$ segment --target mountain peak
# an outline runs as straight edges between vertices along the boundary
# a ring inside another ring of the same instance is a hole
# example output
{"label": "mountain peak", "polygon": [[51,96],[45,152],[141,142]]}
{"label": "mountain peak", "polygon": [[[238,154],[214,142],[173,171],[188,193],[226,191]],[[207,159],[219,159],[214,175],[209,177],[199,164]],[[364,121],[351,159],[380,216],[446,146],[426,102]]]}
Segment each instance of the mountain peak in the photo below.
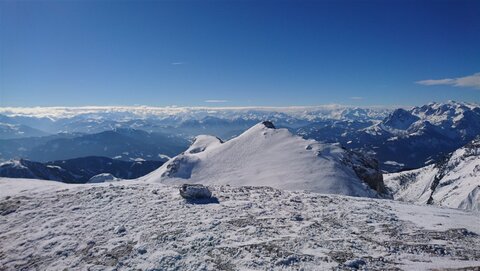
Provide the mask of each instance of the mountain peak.
{"label": "mountain peak", "polygon": [[157,170],[141,179],[156,182],[180,182],[197,183],[209,185],[216,184],[225,184],[241,186],[269,186],[289,190],[306,190],[315,192],[356,196],[376,197],[383,196],[383,179],[378,170],[378,166],[333,144],[324,144],[311,140],[306,140],[291,133],[286,129],[275,129],[273,124],[269,121],[259,123],[238,136],[223,143],[215,137],[209,136],[199,136],[188,150],[170,160]]}
{"label": "mountain peak", "polygon": [[272,122],[270,121],[263,121],[262,123],[266,128],[275,129],[276,129],[276,128]]}
{"label": "mountain peak", "polygon": [[386,126],[391,127],[397,129],[406,129],[409,127],[418,120],[419,120],[419,117],[412,115],[410,111],[400,108],[392,112],[389,116],[385,118],[384,123]]}

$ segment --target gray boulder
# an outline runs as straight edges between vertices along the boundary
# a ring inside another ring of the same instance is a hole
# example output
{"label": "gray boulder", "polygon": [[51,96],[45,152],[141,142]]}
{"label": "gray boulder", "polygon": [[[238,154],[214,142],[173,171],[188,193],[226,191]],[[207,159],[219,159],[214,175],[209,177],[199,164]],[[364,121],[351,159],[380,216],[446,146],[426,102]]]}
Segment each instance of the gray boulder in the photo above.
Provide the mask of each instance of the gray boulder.
{"label": "gray boulder", "polygon": [[199,184],[183,184],[179,190],[182,197],[188,200],[205,199],[209,199],[213,196],[212,195],[211,191],[206,186]]}

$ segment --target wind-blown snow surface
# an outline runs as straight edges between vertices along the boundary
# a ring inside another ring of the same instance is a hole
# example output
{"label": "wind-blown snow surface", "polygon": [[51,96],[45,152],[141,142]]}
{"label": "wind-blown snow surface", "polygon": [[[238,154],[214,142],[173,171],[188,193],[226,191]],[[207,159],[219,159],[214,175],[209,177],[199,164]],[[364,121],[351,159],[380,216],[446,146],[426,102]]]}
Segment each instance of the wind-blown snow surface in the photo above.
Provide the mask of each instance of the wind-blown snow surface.
{"label": "wind-blown snow surface", "polygon": [[254,186],[269,186],[281,189],[292,190],[305,190],[323,193],[370,197],[376,197],[377,193],[359,178],[349,163],[357,163],[353,157],[348,157],[349,153],[340,147],[330,144],[322,144],[312,140],[306,140],[292,134],[286,129],[275,129],[271,123],[265,122],[254,126],[239,136],[226,142],[211,136],[199,136],[187,151],[168,161],[157,170],[140,179],[156,182],[183,182],[207,184],[227,184],[239,186],[249,185]]}
{"label": "wind-blown snow surface", "polygon": [[458,208],[476,210],[480,210],[480,137],[477,137],[474,141],[450,154],[448,158],[441,162],[418,169],[385,175],[385,183],[391,190],[395,199],[410,202],[424,204],[434,204],[454,208]]}
{"label": "wind-blown snow surface", "polygon": [[356,267],[372,270],[400,269],[405,270],[423,270],[433,268],[455,268],[480,266],[480,235],[479,213],[429,206],[416,206],[401,202],[301,192],[289,192],[266,187],[242,187],[216,186],[210,187],[219,204],[189,204],[178,194],[178,188],[161,184],[135,181],[102,184],[68,185],[50,181],[5,179],[0,179],[0,270],[7,270],[161,270],[300,270],[343,270]]}

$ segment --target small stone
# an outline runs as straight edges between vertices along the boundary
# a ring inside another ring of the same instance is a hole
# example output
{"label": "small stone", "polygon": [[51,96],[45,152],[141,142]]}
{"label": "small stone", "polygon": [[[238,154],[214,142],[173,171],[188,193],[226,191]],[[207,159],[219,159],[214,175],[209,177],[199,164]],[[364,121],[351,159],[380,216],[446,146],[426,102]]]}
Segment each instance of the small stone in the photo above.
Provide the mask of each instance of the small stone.
{"label": "small stone", "polygon": [[122,225],[121,226],[117,226],[114,230],[115,233],[118,234],[124,233],[126,232],[126,228]]}
{"label": "small stone", "polygon": [[138,253],[143,255],[144,254],[148,251],[147,250],[145,246],[138,246],[140,247],[136,247],[138,248],[136,249]]}
{"label": "small stone", "polygon": [[366,262],[362,259],[354,259],[347,261],[343,264],[346,266],[355,269],[359,269],[361,266],[366,265]]}
{"label": "small stone", "polygon": [[305,219],[300,215],[302,214],[293,214],[291,218],[292,221],[302,221]]}

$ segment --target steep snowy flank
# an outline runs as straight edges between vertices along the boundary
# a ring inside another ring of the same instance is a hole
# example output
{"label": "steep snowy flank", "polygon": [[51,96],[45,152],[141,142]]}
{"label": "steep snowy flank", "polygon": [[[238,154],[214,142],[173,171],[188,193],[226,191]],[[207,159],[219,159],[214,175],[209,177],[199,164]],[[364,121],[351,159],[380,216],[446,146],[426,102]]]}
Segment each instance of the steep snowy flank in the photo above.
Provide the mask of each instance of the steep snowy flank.
{"label": "steep snowy flank", "polygon": [[249,185],[256,186],[269,186],[282,189],[293,190],[305,190],[323,193],[339,194],[355,196],[376,197],[384,194],[383,180],[376,163],[357,154],[348,151],[336,145],[319,143],[313,140],[305,140],[297,136],[292,135],[287,129],[276,129],[271,122],[263,122],[254,126],[239,136],[226,142],[211,136],[199,136],[187,151],[173,158],[157,170],[142,178],[149,181],[168,182],[183,182],[209,184],[227,184],[239,186]]}
{"label": "steep snowy flank", "polygon": [[389,189],[391,189],[395,199],[424,204],[432,204],[456,208],[480,210],[480,137],[477,138],[465,146],[455,151],[444,160],[435,164],[418,169],[385,175],[385,182]]}
{"label": "steep snowy flank", "polygon": [[480,229],[478,225],[479,213],[431,206],[417,206],[400,202],[293,191],[284,191],[266,187],[248,187],[214,186],[209,188],[218,199],[218,204],[190,204],[179,195],[178,188],[161,184],[132,181],[103,184],[69,185],[52,181],[0,179],[0,270],[234,270],[433,270],[453,268],[472,270],[480,265]]}

